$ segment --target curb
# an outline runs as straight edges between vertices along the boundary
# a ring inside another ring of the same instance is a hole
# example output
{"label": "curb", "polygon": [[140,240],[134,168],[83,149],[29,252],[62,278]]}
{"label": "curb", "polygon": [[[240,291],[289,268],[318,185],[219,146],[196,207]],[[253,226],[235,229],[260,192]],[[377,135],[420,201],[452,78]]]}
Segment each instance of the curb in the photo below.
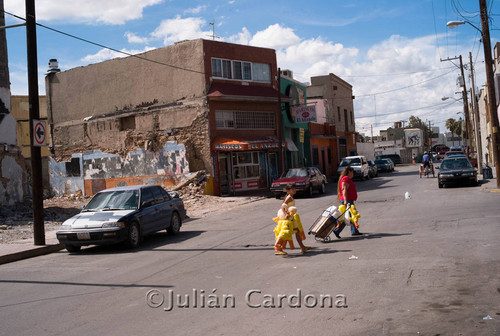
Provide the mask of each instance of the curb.
{"label": "curb", "polygon": [[47,254],[58,251],[64,249],[64,244],[55,244],[53,245],[48,245],[35,248],[13,253],[0,256],[0,265],[3,264],[12,262],[25,259],[34,257]]}

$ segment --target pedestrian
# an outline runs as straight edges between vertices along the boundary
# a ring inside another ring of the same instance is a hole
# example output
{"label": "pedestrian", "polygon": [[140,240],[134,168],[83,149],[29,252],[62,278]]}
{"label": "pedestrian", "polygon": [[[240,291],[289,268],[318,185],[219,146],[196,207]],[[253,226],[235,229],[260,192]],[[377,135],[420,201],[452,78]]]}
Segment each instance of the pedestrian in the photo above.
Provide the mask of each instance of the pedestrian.
{"label": "pedestrian", "polygon": [[[348,165],[347,167],[343,169],[341,173],[338,181],[337,192],[337,199],[341,205],[345,205],[348,209],[348,205],[354,205],[354,202],[357,201],[357,193],[356,186],[352,180],[354,173],[354,169]],[[340,239],[340,234],[346,225],[344,221],[333,230],[336,237]],[[357,229],[356,225],[351,225],[351,235],[354,236],[362,235],[362,233]],[[353,217],[352,215],[349,211],[349,216]]]}
{"label": "pedestrian", "polygon": [[[285,218],[291,221],[292,226],[291,229],[291,234],[295,233],[295,236],[303,254],[312,248],[304,245],[303,242],[306,238],[301,222],[300,217],[295,206],[295,201],[293,197],[296,193],[296,188],[294,184],[287,184],[286,189],[287,193],[279,211],[277,218],[272,219],[278,222],[277,229],[279,226],[279,220],[283,220]],[[283,239],[281,247],[281,252],[289,240],[291,249],[293,249],[293,239]],[[277,242],[279,238],[275,228],[275,232],[277,235]],[[286,225],[283,226],[286,228]],[[276,243],[275,248],[276,250]]]}

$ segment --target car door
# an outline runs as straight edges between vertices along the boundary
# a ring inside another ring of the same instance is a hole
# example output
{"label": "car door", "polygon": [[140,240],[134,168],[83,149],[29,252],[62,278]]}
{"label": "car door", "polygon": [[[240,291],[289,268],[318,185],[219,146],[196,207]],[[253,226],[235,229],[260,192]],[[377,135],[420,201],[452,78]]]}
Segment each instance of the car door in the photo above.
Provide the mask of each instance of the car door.
{"label": "car door", "polygon": [[160,217],[157,223],[156,231],[164,229],[169,227],[172,216],[173,210],[173,203],[169,194],[160,186],[153,187],[153,194],[155,198],[157,205],[159,217]]}
{"label": "car door", "polygon": [[159,212],[154,195],[151,187],[141,189],[141,230],[144,235],[154,232],[155,229],[158,225],[160,218]]}

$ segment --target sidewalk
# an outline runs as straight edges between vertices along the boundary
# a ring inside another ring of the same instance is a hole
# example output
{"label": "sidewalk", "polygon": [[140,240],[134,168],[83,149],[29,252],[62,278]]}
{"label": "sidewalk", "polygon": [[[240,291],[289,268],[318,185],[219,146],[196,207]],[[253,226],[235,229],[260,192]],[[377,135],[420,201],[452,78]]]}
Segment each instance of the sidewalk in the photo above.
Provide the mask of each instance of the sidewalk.
{"label": "sidewalk", "polygon": [[478,181],[480,181],[480,183],[481,189],[487,192],[493,192],[500,193],[500,189],[498,187],[497,189],[496,176],[496,172],[495,167],[490,167],[492,168],[492,172],[493,178],[491,179],[483,179],[482,171],[478,172],[482,174],[478,174]]}
{"label": "sidewalk", "polygon": [[56,231],[45,232],[45,241],[46,245],[39,246],[35,245],[33,239],[29,239],[16,241],[6,244],[0,244],[0,265],[3,264],[20,260],[47,254],[64,249],[63,245],[59,243],[56,237]]}

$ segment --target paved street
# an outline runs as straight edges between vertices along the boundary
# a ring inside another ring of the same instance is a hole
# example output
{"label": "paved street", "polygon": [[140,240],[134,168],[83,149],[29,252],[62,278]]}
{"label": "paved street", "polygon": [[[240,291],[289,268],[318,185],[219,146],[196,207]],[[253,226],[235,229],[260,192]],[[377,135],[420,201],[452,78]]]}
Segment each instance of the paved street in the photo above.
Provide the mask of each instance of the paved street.
{"label": "paved street", "polygon": [[[437,178],[419,178],[416,166],[406,166],[368,181],[357,181],[359,197],[357,207],[361,214],[360,229],[365,235],[360,238],[351,238],[347,227],[340,241],[333,236],[330,243],[317,242],[310,235],[305,242],[315,248],[303,256],[297,248],[284,257],[273,255],[273,218],[281,202],[272,198],[244,205],[228,212],[186,222],[179,236],[171,237],[163,233],[147,238],[140,249],[132,252],[115,247],[93,247],[84,249],[81,254],[69,254],[64,251],[0,266],[0,312],[3,335],[140,335],[468,335],[500,335],[500,261],[500,210],[500,194],[482,191],[480,187],[438,189]],[[304,225],[307,229],[327,206],[336,203],[335,184],[328,185],[327,194],[295,200]],[[410,192],[411,199],[405,199],[404,192]],[[178,307],[185,304],[189,296],[189,307]]]}

